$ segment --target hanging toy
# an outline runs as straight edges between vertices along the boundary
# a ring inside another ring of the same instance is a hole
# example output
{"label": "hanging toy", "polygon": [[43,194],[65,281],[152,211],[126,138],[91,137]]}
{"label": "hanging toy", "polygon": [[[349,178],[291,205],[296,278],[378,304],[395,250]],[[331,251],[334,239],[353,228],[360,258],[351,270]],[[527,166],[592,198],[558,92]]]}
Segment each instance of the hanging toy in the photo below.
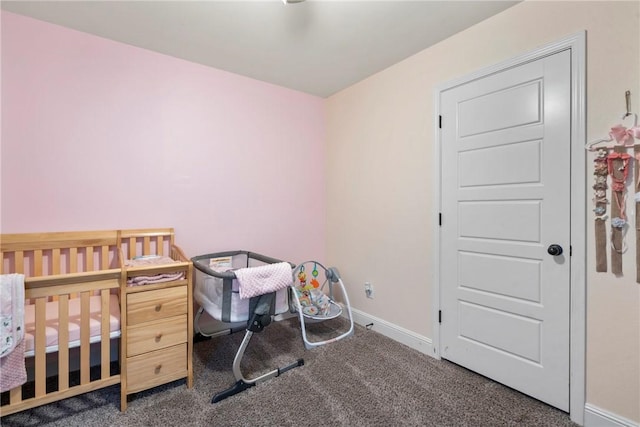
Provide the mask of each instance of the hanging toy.
{"label": "hanging toy", "polygon": [[300,286],[304,288],[306,285],[306,274],[305,269],[303,264],[302,266],[300,266],[299,272],[297,276],[300,283]]}
{"label": "hanging toy", "polygon": [[318,264],[314,263],[314,268],[312,272],[313,279],[310,282],[311,286],[313,286],[313,288],[319,288],[320,286],[320,285],[317,279],[318,274],[317,265]]}

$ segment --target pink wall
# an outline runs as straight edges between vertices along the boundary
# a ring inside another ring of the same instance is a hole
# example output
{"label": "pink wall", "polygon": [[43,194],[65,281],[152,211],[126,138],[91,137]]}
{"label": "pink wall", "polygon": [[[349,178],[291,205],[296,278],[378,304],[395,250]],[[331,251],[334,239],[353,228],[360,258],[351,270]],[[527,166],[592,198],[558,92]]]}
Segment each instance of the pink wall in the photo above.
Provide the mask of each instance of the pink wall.
{"label": "pink wall", "polygon": [[323,99],[2,11],[2,62],[1,229],[3,233],[173,226],[179,242],[189,256],[224,250],[247,249],[294,261],[325,258],[324,110]]}

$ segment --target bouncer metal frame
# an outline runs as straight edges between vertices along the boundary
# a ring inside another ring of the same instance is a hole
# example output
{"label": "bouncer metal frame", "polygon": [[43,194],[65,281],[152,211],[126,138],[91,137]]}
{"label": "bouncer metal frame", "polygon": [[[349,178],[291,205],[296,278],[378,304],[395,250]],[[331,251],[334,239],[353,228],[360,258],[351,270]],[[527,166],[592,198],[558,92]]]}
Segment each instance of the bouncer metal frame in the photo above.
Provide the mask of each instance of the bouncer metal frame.
{"label": "bouncer metal frame", "polygon": [[[354,322],[350,304],[346,289],[337,268],[335,267],[326,268],[320,262],[314,261],[305,261],[297,266],[293,272],[294,281],[291,293],[296,304],[296,310],[299,316],[301,327],[303,341],[306,349],[310,349],[327,344],[332,343],[351,336],[354,334]],[[320,266],[325,272],[326,279],[320,287],[321,292],[328,283],[328,294],[330,306],[329,314],[323,315],[311,315],[303,313],[303,309],[296,289],[295,279],[297,274],[304,265],[313,263],[316,266]],[[343,314],[344,307],[346,308],[349,327],[347,331],[335,337],[321,341],[310,341],[306,332],[306,321],[310,323],[315,323],[333,319]],[[344,303],[343,305],[334,300],[333,284],[337,284],[340,288]]]}

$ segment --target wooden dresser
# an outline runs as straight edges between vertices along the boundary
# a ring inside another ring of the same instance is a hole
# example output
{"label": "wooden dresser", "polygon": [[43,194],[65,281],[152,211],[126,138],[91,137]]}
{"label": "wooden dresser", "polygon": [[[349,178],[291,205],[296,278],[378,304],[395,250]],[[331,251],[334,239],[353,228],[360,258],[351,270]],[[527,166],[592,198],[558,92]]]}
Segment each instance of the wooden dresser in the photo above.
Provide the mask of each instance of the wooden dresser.
{"label": "wooden dresser", "polygon": [[[173,260],[179,261],[171,264],[130,267],[124,263],[121,292],[121,323],[122,327],[121,346],[121,410],[126,410],[128,395],[179,379],[186,378],[187,387],[191,388],[193,384],[192,361],[192,332],[193,328],[192,303],[192,264],[173,243],[173,235],[171,229],[168,252]],[[152,254],[157,254],[162,243],[160,235],[166,238],[162,230],[134,230],[137,232],[122,237],[132,250],[122,255],[126,259]],[[133,286],[127,285],[127,281],[137,277],[154,277],[160,274],[174,274],[182,271],[182,278],[165,282]],[[144,241],[145,237],[159,240],[156,244]],[[143,238],[142,244],[136,240]]]}

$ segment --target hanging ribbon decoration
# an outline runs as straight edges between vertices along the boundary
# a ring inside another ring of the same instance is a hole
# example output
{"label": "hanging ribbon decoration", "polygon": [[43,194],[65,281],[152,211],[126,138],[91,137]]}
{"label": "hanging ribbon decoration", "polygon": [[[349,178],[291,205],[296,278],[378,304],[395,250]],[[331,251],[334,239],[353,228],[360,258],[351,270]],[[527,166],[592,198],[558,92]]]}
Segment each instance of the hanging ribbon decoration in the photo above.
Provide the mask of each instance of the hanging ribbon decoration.
{"label": "hanging ribbon decoration", "polygon": [[593,186],[594,192],[594,212],[596,216],[595,220],[596,260],[596,272],[607,272],[607,256],[606,252],[607,246],[606,229],[605,222],[607,218],[606,214],[608,201],[606,197],[608,169],[607,160],[607,150],[603,148],[598,150],[594,159],[594,178],[595,182]]}
{"label": "hanging ribbon decoration", "polygon": [[640,126],[634,126],[630,128],[627,128],[621,125],[617,125],[612,127],[609,135],[611,139],[617,142],[622,145],[633,144],[634,138],[640,139]]}
{"label": "hanging ribbon decoration", "polygon": [[622,275],[622,255],[627,249],[624,237],[627,229],[626,204],[626,182],[628,175],[628,167],[631,156],[626,153],[626,147],[622,146],[615,146],[614,151],[607,156],[608,171],[611,178],[612,199],[611,210],[611,269],[614,274],[618,275]]}
{"label": "hanging ribbon decoration", "polygon": [[[607,272],[606,245],[606,232],[605,223],[607,218],[605,215],[609,201],[606,197],[607,185],[607,177],[611,178],[611,233],[610,237],[611,255],[611,271],[616,275],[622,275],[622,256],[627,250],[625,239],[629,226],[626,210],[627,188],[627,181],[629,173],[630,163],[634,161],[634,169],[635,181],[633,198],[635,203],[636,255],[637,282],[640,283],[640,146],[636,145],[635,140],[640,138],[640,127],[637,123],[638,115],[631,112],[631,91],[625,91],[626,113],[622,116],[623,120],[630,116],[635,118],[633,125],[628,128],[620,124],[613,126],[610,130],[608,140],[598,140],[588,144],[587,148],[591,150],[593,145],[600,142],[615,141],[612,145],[598,149],[594,161],[594,200],[596,251],[596,272]],[[633,157],[626,152],[629,146],[634,148]]]}
{"label": "hanging ribbon decoration", "polygon": [[640,145],[634,145],[635,171],[635,193],[634,197],[635,203],[635,218],[636,240],[636,267],[637,273],[636,282],[640,284],[640,213]]}

